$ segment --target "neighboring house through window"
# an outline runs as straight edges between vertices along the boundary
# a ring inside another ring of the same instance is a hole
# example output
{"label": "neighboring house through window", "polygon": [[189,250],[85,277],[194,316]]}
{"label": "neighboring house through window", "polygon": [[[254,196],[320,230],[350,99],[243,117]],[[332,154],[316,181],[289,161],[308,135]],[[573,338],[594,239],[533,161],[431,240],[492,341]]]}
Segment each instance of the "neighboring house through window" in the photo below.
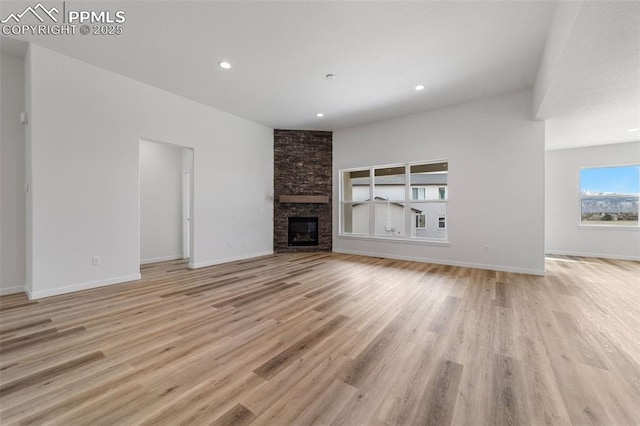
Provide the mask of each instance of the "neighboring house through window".
{"label": "neighboring house through window", "polygon": [[443,219],[446,215],[448,198],[447,193],[448,163],[445,159],[439,161],[376,166],[356,169],[340,170],[340,236],[362,236],[401,239],[414,239],[447,241],[447,234]]}

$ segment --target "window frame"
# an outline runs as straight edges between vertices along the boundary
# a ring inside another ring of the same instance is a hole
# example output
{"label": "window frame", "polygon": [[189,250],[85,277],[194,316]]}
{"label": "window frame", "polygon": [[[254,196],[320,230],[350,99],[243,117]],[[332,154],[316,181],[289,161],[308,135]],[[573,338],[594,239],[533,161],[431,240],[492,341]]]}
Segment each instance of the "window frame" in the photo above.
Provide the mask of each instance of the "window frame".
{"label": "window frame", "polygon": [[[390,241],[405,242],[430,245],[450,245],[448,227],[435,229],[441,231],[446,231],[444,238],[423,237],[411,236],[412,218],[411,203],[417,201],[421,203],[445,203],[445,217],[448,213],[449,190],[444,200],[437,199],[429,200],[412,200],[411,166],[443,163],[447,164],[446,172],[448,177],[450,170],[450,161],[446,159],[431,160],[358,167],[338,169],[338,238],[378,241]],[[375,208],[376,204],[399,201],[404,203],[404,231],[402,235],[387,236],[387,235],[375,235]],[[375,169],[396,168],[405,167],[405,181],[404,186],[405,200],[375,200]],[[363,172],[368,170],[370,179],[369,190],[369,199],[365,201],[344,201],[344,178],[346,173],[357,172]],[[367,204],[369,208],[368,234],[344,232],[345,215],[345,207],[349,204]],[[446,187],[448,188],[448,178]]]}
{"label": "window frame", "polygon": [[578,207],[577,211],[578,221],[577,228],[584,230],[617,230],[626,231],[630,230],[635,231],[640,231],[640,205],[639,208],[639,219],[637,225],[626,225],[604,224],[600,223],[594,224],[582,221],[582,171],[586,169],[604,169],[609,168],[636,167],[640,167],[640,163],[627,163],[623,164],[594,165],[586,166],[582,166],[578,168],[577,187],[578,200],[577,201]]}
{"label": "window frame", "polygon": [[[412,186],[411,189],[411,200],[414,201],[426,201],[427,199],[427,188],[423,186]],[[413,198],[413,191],[416,190],[418,195],[418,197],[417,198]],[[420,198],[420,192],[422,192],[424,198]]]}
{"label": "window frame", "polygon": [[[373,185],[369,184],[369,199],[360,201],[352,200],[347,201],[343,200],[344,192],[344,173],[359,172],[369,171],[369,179],[371,179],[372,173],[372,168],[368,167],[357,167],[359,168],[354,168],[342,170],[339,173],[339,193],[338,197],[339,207],[339,235],[343,234],[353,236],[369,236],[371,232],[371,219],[372,211],[375,207],[372,202],[371,199],[373,192]],[[363,204],[368,205],[369,213],[369,218],[368,231],[366,234],[362,233],[344,233],[343,229],[345,221],[344,218],[344,206],[347,204],[351,205],[353,210],[354,205]]]}
{"label": "window frame", "polygon": [[[439,214],[438,217],[438,230],[445,230],[447,229],[446,222],[446,214]],[[442,224],[445,226],[440,226]]]}
{"label": "window frame", "polygon": [[[416,213],[415,218],[416,216],[416,229],[427,229],[427,215],[424,213]],[[420,216],[424,217],[424,226],[418,226],[419,222],[420,222],[419,218]]]}
{"label": "window frame", "polygon": [[439,186],[438,189],[438,200],[443,201],[445,201],[447,198],[447,192],[446,187]]}

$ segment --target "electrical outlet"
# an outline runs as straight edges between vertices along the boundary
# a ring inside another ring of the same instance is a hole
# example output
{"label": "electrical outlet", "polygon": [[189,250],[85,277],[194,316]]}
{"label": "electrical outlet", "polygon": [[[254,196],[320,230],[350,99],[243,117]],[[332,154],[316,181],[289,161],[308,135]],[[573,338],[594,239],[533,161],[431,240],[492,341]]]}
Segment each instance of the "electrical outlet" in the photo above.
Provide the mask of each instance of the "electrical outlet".
{"label": "electrical outlet", "polygon": [[92,264],[93,266],[97,266],[101,264],[101,261],[100,256],[93,256],[92,259]]}

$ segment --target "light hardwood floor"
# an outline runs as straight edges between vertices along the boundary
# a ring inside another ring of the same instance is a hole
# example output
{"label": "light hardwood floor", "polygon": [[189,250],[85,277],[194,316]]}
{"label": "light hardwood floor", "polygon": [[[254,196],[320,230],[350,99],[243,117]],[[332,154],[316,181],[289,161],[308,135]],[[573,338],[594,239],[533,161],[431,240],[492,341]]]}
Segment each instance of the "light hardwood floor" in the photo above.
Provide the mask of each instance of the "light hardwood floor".
{"label": "light hardwood floor", "polygon": [[640,263],[581,258],[549,258],[545,277],[326,253],[269,256],[192,271],[181,261],[144,266],[142,281],[32,301],[19,294],[0,298],[0,424],[125,424],[305,425],[314,424],[357,425],[407,424],[462,425],[512,424],[517,425],[640,425]]}

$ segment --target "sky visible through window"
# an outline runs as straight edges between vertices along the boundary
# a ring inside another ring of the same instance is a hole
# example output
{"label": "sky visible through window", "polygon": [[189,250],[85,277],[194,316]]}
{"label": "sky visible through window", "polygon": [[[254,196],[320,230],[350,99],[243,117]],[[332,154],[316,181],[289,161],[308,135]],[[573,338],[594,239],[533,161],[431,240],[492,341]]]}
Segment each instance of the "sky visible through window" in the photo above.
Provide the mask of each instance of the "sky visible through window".
{"label": "sky visible through window", "polygon": [[640,165],[591,168],[580,169],[580,180],[581,224],[605,226],[638,226],[638,205],[640,189]]}
{"label": "sky visible through window", "polygon": [[587,191],[591,193],[610,193],[630,195],[636,195],[640,193],[640,165],[633,165],[631,166],[589,168],[581,169],[580,174],[580,188],[581,192]]}

